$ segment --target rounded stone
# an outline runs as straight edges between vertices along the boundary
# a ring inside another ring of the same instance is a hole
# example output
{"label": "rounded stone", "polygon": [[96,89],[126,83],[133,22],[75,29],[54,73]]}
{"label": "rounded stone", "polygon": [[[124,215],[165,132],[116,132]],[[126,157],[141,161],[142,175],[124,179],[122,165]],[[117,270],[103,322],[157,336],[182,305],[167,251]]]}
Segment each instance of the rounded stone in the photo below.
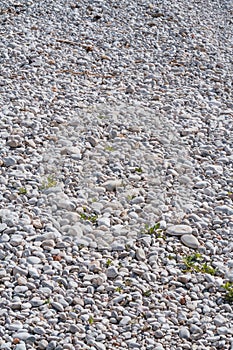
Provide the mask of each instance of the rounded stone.
{"label": "rounded stone", "polygon": [[190,248],[197,249],[199,247],[199,243],[196,237],[190,234],[186,234],[181,236],[181,242],[185,245]]}
{"label": "rounded stone", "polygon": [[179,337],[183,339],[189,339],[190,337],[190,333],[188,329],[189,328],[183,327],[179,330]]}
{"label": "rounded stone", "polygon": [[187,234],[191,234],[192,232],[192,228],[190,226],[182,224],[178,225],[173,225],[167,228],[166,233],[170,235],[179,236],[181,236]]}

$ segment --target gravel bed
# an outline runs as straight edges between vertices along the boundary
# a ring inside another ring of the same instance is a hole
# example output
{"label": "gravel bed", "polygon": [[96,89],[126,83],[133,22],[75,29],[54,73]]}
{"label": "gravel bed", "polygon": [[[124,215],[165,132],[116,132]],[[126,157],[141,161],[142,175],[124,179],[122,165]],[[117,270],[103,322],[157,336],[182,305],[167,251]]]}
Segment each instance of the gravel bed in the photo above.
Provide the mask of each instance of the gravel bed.
{"label": "gravel bed", "polygon": [[135,349],[148,350],[233,350],[233,238],[233,118],[232,82],[233,70],[233,7],[231,1],[209,0],[150,1],[30,0],[9,1],[1,0],[0,7],[0,256],[0,349],[81,350]]}

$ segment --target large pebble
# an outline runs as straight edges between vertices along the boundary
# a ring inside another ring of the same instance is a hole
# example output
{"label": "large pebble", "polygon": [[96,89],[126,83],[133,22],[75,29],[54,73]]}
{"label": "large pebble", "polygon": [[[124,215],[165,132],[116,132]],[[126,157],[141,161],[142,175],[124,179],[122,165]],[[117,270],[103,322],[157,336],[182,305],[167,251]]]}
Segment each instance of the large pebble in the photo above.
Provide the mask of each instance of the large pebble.
{"label": "large pebble", "polygon": [[115,278],[117,277],[119,273],[116,267],[112,266],[111,266],[107,269],[106,274],[108,278]]}
{"label": "large pebble", "polygon": [[188,247],[195,249],[197,249],[199,247],[199,243],[196,237],[191,234],[186,234],[181,236],[181,242]]}
{"label": "large pebble", "polygon": [[220,213],[228,215],[233,215],[233,207],[232,207],[225,205],[221,205],[223,206],[219,206],[215,207],[215,211],[218,213]]}
{"label": "large pebble", "polygon": [[179,225],[173,225],[168,227],[166,231],[166,233],[170,235],[181,236],[185,234],[191,234],[192,232],[192,228],[190,226],[181,224]]}
{"label": "large pebble", "polygon": [[182,327],[179,331],[179,337],[183,339],[189,339],[190,337],[190,333],[187,327]]}
{"label": "large pebble", "polygon": [[103,187],[105,187],[107,191],[115,191],[117,188],[122,186],[122,181],[120,180],[109,180],[103,183]]}

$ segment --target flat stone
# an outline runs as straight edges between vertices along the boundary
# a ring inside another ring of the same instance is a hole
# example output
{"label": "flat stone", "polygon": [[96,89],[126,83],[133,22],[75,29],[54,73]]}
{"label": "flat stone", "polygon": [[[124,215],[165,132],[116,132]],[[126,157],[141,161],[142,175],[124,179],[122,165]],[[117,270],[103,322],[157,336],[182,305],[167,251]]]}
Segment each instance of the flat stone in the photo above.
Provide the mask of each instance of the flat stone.
{"label": "flat stone", "polygon": [[191,234],[192,232],[192,228],[190,226],[182,224],[178,225],[173,225],[167,228],[166,233],[170,235],[181,236],[185,234]]}
{"label": "flat stone", "polygon": [[51,302],[51,306],[58,311],[60,311],[60,312],[64,311],[64,308],[62,304],[58,302]]}
{"label": "flat stone", "polygon": [[44,300],[43,300],[38,297],[34,297],[29,301],[33,308],[34,307],[39,307],[44,304]]}
{"label": "flat stone", "polygon": [[103,183],[103,187],[108,191],[115,191],[117,188],[122,186],[122,181],[120,180],[109,180]]}
{"label": "flat stone", "polygon": [[229,215],[233,215],[233,207],[230,207],[226,205],[221,205],[223,206],[219,206],[215,207],[215,211],[223,214]]}
{"label": "flat stone", "polygon": [[21,332],[19,331],[13,334],[13,338],[17,338],[21,340],[26,340],[31,337],[31,334],[27,333],[29,332],[23,331]]}
{"label": "flat stone", "polygon": [[26,286],[16,286],[14,289],[14,293],[18,294],[25,293],[27,290],[28,292],[28,287]]}
{"label": "flat stone", "polygon": [[186,234],[181,236],[181,242],[188,247],[195,249],[197,249],[199,247],[199,243],[196,237],[190,234]]}
{"label": "flat stone", "polygon": [[27,262],[32,265],[39,264],[41,261],[41,259],[36,256],[31,256],[27,258]]}

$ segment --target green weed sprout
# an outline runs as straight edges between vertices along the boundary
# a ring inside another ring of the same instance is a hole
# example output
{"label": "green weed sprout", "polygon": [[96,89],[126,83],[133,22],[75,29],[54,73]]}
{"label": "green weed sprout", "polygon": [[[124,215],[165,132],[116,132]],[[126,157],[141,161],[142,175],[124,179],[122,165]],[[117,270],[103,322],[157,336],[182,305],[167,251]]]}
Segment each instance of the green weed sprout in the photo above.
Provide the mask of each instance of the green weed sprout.
{"label": "green weed sprout", "polygon": [[231,302],[229,303],[233,302],[233,282],[228,281],[221,287],[224,288],[226,291],[225,299],[229,302]]}
{"label": "green weed sprout", "polygon": [[80,215],[81,219],[89,221],[94,224],[96,223],[98,217],[97,215],[91,214],[89,215],[85,213],[81,213]]}
{"label": "green weed sprout", "polygon": [[92,315],[91,314],[88,320],[89,324],[92,325],[93,325],[94,321],[94,319]]}
{"label": "green weed sprout", "polygon": [[135,172],[142,173],[143,171],[141,167],[136,167],[135,170]]}
{"label": "green weed sprout", "polygon": [[183,261],[185,265],[185,269],[184,272],[199,272],[206,273],[211,275],[215,275],[216,273],[216,269],[209,265],[205,261],[203,264],[204,259],[202,255],[199,253],[194,253],[196,254],[189,255],[183,258]]}
{"label": "green weed sprout", "polygon": [[166,238],[164,233],[162,229],[160,229],[160,223],[156,223],[155,225],[150,227],[147,223],[145,226],[145,233],[150,235],[154,235],[158,238],[162,238],[164,239]]}
{"label": "green weed sprout", "polygon": [[52,187],[55,187],[57,185],[57,181],[55,180],[54,175],[48,175],[46,180],[42,182],[42,185],[40,189],[45,190],[43,189],[48,189]]}
{"label": "green weed sprout", "polygon": [[20,187],[18,190],[18,194],[23,195],[27,194],[27,189],[24,187]]}

